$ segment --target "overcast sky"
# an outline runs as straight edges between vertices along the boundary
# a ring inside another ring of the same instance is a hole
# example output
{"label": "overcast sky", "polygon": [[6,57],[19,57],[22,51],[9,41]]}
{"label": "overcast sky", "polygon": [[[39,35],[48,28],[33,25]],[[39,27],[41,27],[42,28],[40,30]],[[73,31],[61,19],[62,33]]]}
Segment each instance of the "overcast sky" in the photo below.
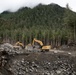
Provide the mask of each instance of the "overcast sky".
{"label": "overcast sky", "polygon": [[54,3],[58,4],[63,7],[65,7],[67,3],[68,3],[71,9],[76,12],[76,0],[0,0],[0,13],[2,13],[4,11],[9,10],[7,11],[12,11],[13,12],[18,10],[19,8],[28,6],[29,7],[33,7],[39,4],[40,3],[47,4]]}

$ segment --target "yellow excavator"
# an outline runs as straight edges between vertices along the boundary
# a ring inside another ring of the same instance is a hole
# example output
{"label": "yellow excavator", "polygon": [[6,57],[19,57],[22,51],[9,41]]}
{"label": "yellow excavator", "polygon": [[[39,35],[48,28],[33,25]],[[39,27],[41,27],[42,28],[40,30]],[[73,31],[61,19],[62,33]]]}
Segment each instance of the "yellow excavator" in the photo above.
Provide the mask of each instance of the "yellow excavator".
{"label": "yellow excavator", "polygon": [[51,45],[44,46],[42,42],[43,41],[38,40],[35,38],[34,37],[32,44],[28,44],[31,46],[36,49],[40,49],[42,51],[49,51],[51,49]]}
{"label": "yellow excavator", "polygon": [[14,48],[19,48],[20,46],[23,50],[24,48],[24,47],[23,43],[22,43],[18,41],[18,42],[15,43]]}

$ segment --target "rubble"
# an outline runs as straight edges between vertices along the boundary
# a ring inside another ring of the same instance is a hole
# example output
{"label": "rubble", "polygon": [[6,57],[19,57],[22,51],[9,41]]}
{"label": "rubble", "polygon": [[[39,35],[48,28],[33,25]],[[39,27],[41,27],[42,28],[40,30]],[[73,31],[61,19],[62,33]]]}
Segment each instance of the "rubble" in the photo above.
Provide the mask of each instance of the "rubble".
{"label": "rubble", "polygon": [[[57,52],[56,50],[53,52],[36,52],[35,50],[32,52],[26,53],[26,51],[21,49],[14,49],[12,45],[7,43],[0,45],[0,61],[2,64],[0,66],[0,75],[76,75],[76,55],[75,51],[73,56],[73,53],[69,52],[66,53],[65,51],[62,52],[58,50]],[[5,72],[6,70],[7,74]],[[13,55],[15,56],[10,56]],[[2,52],[4,53],[1,53]]]}
{"label": "rubble", "polygon": [[32,53],[28,56],[24,55],[20,57],[22,58],[16,59],[20,56],[18,56],[14,58],[13,58],[11,62],[12,62],[10,67],[8,67],[12,69],[11,70],[13,74],[14,75],[32,75],[30,74],[35,75],[76,75],[76,67],[75,60],[76,62],[75,58],[67,56],[66,54],[66,56],[62,55],[56,55],[58,54],[54,55],[46,54],[44,56],[44,53],[36,54],[35,52],[34,54]]}
{"label": "rubble", "polygon": [[20,54],[24,53],[26,51],[21,48],[18,49],[17,47],[17,49],[13,47],[14,46],[8,43],[3,43],[5,44],[0,45],[0,51],[4,51],[8,52],[9,55]]}

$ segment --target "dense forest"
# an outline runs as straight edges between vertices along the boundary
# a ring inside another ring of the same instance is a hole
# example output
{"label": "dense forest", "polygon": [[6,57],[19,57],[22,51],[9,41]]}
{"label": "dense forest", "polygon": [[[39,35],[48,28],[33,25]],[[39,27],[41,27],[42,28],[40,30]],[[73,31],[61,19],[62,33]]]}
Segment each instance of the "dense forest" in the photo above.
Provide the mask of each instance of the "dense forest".
{"label": "dense forest", "polygon": [[18,41],[23,42],[25,45],[32,42],[33,38],[36,38],[43,41],[44,45],[52,44],[51,45],[59,46],[64,44],[68,44],[72,42],[76,42],[76,13],[74,12],[70,9],[68,4],[67,3],[66,8],[60,7],[59,5],[52,3],[53,4],[46,5],[40,4],[37,6],[33,8],[29,8],[27,7],[19,9],[17,12],[8,12],[6,11],[0,14],[0,41],[9,42],[12,44]]}

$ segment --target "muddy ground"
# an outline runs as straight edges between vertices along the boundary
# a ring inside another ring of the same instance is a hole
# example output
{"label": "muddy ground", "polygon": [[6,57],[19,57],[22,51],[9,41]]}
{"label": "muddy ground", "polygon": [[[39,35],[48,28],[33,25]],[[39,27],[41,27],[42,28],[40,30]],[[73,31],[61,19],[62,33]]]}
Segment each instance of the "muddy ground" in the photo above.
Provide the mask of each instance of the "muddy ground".
{"label": "muddy ground", "polygon": [[61,50],[51,50],[48,52],[33,52],[25,51],[25,53],[23,54],[18,54],[4,55],[6,58],[1,61],[5,64],[2,64],[1,62],[0,67],[0,75],[76,75],[76,51],[74,47],[74,50],[67,50],[69,49],[65,50],[67,49],[63,50],[65,49]]}

